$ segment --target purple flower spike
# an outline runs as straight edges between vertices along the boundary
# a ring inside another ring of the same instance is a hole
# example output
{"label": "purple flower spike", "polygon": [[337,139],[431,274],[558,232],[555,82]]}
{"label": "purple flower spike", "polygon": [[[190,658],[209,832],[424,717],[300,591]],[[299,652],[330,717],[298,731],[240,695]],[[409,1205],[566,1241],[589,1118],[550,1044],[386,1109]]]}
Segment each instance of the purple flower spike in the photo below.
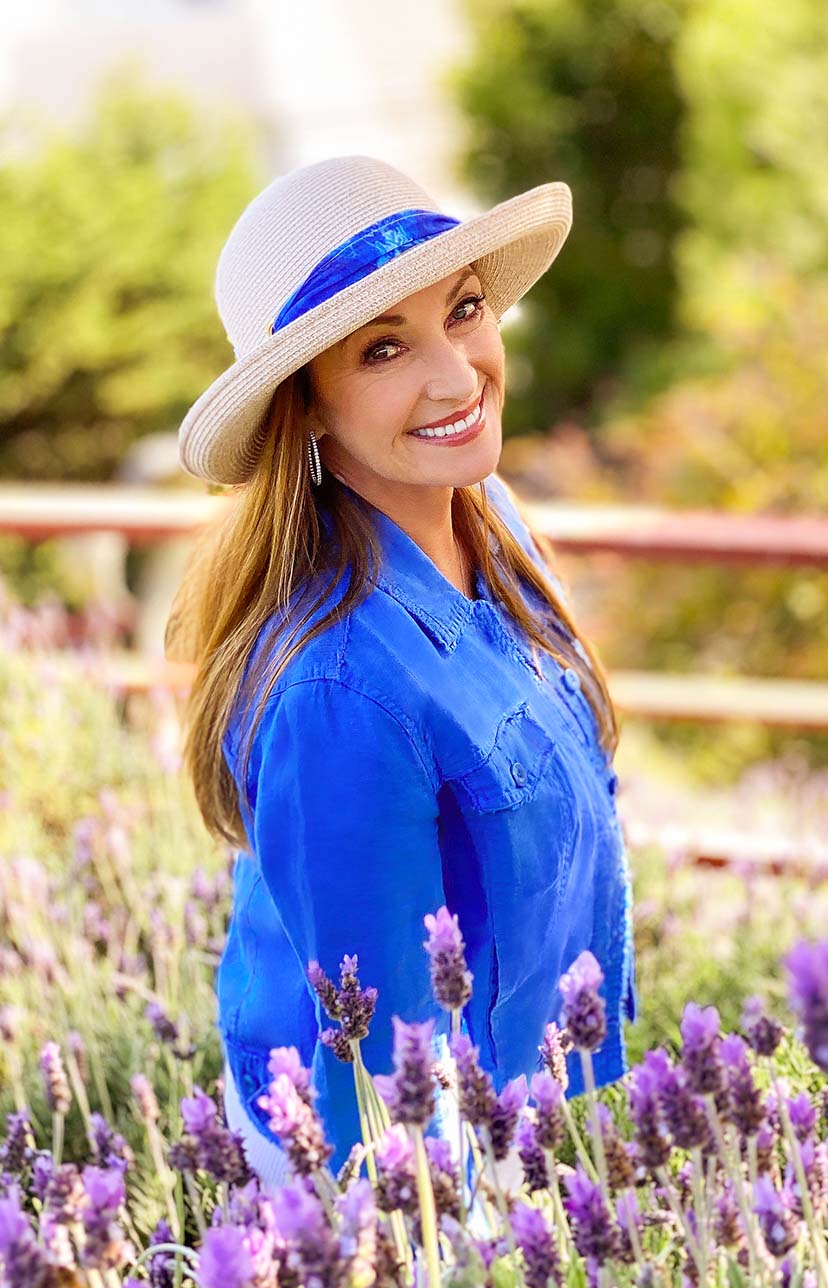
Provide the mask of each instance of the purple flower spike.
{"label": "purple flower spike", "polygon": [[450,1035],[449,1044],[450,1052],[457,1065],[460,1111],[473,1127],[490,1125],[497,1098],[490,1075],[479,1066],[479,1048],[472,1044],[467,1034],[458,1033]]}
{"label": "purple flower spike", "polygon": [[515,1134],[515,1139],[524,1172],[524,1177],[530,1193],[548,1188],[550,1182],[545,1152],[539,1140],[535,1123],[524,1114],[519,1120]]}
{"label": "purple flower spike", "polygon": [[788,975],[788,991],[791,1008],[800,1019],[804,1029],[804,1040],[812,1060],[824,1071],[828,1072],[828,941],[812,943],[802,940],[797,943],[784,960]]}
{"label": "purple flower spike", "polygon": [[394,1121],[426,1126],[433,1115],[435,1107],[431,1044],[435,1022],[433,1018],[421,1023],[405,1023],[395,1014],[391,1019],[394,1027],[394,1042],[393,1059],[396,1073],[390,1077],[378,1075],[374,1079],[378,1092],[386,1102]]}
{"label": "purple flower spike", "polygon": [[589,950],[583,950],[560,979],[558,986],[564,1000],[564,1016],[568,1034],[577,1049],[592,1052],[600,1047],[606,1036],[606,1004],[598,989],[605,978],[600,964]]}
{"label": "purple flower spike", "polygon": [[330,1226],[320,1200],[302,1185],[284,1185],[272,1193],[272,1205],[278,1231],[289,1244],[288,1262],[297,1272],[297,1281],[305,1284],[334,1285],[346,1281],[346,1269],[343,1265],[337,1238]]}
{"label": "purple flower spike", "polygon": [[690,1089],[699,1094],[716,1094],[721,1092],[724,1086],[724,1070],[718,1053],[720,1020],[718,1010],[713,1005],[703,1008],[692,1001],[685,1005],[681,1026],[683,1045],[681,1061],[687,1075]]}
{"label": "purple flower spike", "polygon": [[566,1061],[566,1055],[572,1048],[572,1042],[566,1030],[561,1030],[555,1022],[551,1020],[545,1028],[543,1041],[539,1049],[545,1069],[562,1085],[564,1092],[568,1088],[569,1080]]}
{"label": "purple flower spike", "polygon": [[432,987],[436,1000],[447,1010],[460,1010],[472,995],[472,974],[468,971],[464,953],[465,945],[459,927],[457,914],[451,915],[444,904],[435,914],[426,914],[423,922],[430,936],[424,944],[430,959],[430,967]]}
{"label": "purple flower spike", "polygon": [[537,1136],[539,1144],[545,1149],[555,1150],[562,1144],[566,1136],[566,1129],[562,1105],[564,1098],[564,1087],[550,1072],[534,1073],[530,1083],[530,1094],[538,1107],[537,1120]]}
{"label": "purple flower spike", "polygon": [[310,1175],[324,1164],[333,1152],[333,1146],[326,1141],[322,1124],[315,1110],[300,1093],[288,1073],[279,1073],[270,1084],[267,1093],[259,1097],[257,1103],[270,1115],[268,1125],[282,1140],[293,1168],[300,1175]]}
{"label": "purple flower spike", "polygon": [[199,1254],[198,1279],[199,1288],[252,1288],[254,1281],[254,1266],[244,1237],[245,1231],[233,1226],[207,1228]]}
{"label": "purple flower spike", "polygon": [[559,1257],[551,1231],[541,1211],[521,1201],[516,1201],[511,1212],[511,1225],[515,1240],[523,1255],[525,1281],[528,1288],[546,1288],[549,1280],[556,1286],[562,1283]]}
{"label": "purple flower spike", "polygon": [[660,1093],[664,1072],[656,1056],[656,1050],[647,1053],[643,1062],[632,1069],[629,1091],[629,1104],[634,1126],[639,1162],[645,1168],[654,1170],[665,1164],[670,1155],[672,1144],[663,1116],[660,1100]]}
{"label": "purple flower spike", "polygon": [[689,1151],[698,1146],[708,1148],[712,1144],[711,1130],[704,1101],[690,1089],[688,1076],[684,1067],[675,1068],[670,1066],[662,1076],[659,1096],[666,1125],[678,1147]]}
{"label": "purple flower spike", "polygon": [[329,1017],[339,1021],[341,1026],[339,1030],[328,1029],[321,1035],[324,1044],[332,1049],[337,1058],[344,1062],[352,1062],[354,1056],[349,1043],[367,1037],[378,997],[376,987],[361,988],[358,977],[358,956],[345,954],[340,966],[340,984],[338,988],[322,969],[316,960],[310,960],[306,970],[306,975]]}
{"label": "purple flower spike", "polygon": [[45,1250],[38,1246],[36,1235],[22,1206],[21,1190],[14,1182],[9,1188],[6,1197],[0,1198],[0,1255],[3,1265],[3,1282],[13,1288],[20,1288],[32,1284],[47,1282],[54,1277],[54,1268],[48,1267]]}
{"label": "purple flower spike", "polygon": [[40,1050],[39,1063],[43,1081],[47,1104],[52,1113],[67,1114],[71,1103],[71,1095],[64,1068],[59,1044],[54,1041],[47,1041]]}
{"label": "purple flower spike", "polygon": [[281,1074],[287,1075],[301,1097],[309,1103],[313,1095],[310,1070],[302,1066],[300,1053],[294,1045],[289,1047],[274,1047],[269,1051],[268,1070],[275,1079]]}
{"label": "purple flower spike", "polygon": [[771,1056],[778,1046],[784,1030],[780,1023],[767,1014],[764,1001],[760,996],[752,995],[746,999],[743,1007],[741,1024],[749,1044],[758,1055]]}
{"label": "purple flower spike", "polygon": [[386,1129],[375,1148],[375,1157],[378,1171],[377,1192],[377,1203],[381,1211],[390,1212],[399,1209],[412,1216],[418,1207],[414,1148],[404,1124],[397,1123]]}
{"label": "purple flower spike", "polygon": [[813,1132],[816,1122],[816,1111],[807,1092],[803,1091],[796,1098],[787,1099],[787,1106],[791,1124],[799,1141],[804,1142]]}
{"label": "purple flower spike", "polygon": [[215,1103],[199,1086],[194,1086],[194,1096],[181,1098],[180,1104],[185,1130],[194,1135],[199,1136],[205,1133],[216,1121],[217,1113],[217,1107]]}
{"label": "purple flower spike", "polygon": [[565,1175],[564,1179],[569,1195],[564,1201],[572,1226],[573,1240],[578,1251],[584,1258],[592,1258],[600,1265],[616,1256],[620,1250],[620,1239],[617,1224],[613,1221],[606,1198],[599,1184],[593,1183],[578,1161],[575,1172]]}
{"label": "purple flower spike", "polygon": [[727,1081],[728,1103],[726,1117],[737,1126],[743,1135],[750,1136],[757,1133],[765,1117],[765,1109],[760,1092],[755,1083],[748,1055],[749,1046],[738,1034],[727,1034],[719,1044],[719,1054],[724,1066]]}
{"label": "purple flower spike", "polygon": [[520,1111],[526,1103],[528,1092],[527,1081],[525,1075],[521,1075],[507,1083],[497,1098],[492,1113],[489,1128],[494,1156],[497,1161],[505,1159],[509,1151]]}
{"label": "purple flower spike", "polygon": [[782,1257],[796,1244],[798,1237],[798,1223],[793,1208],[793,1195],[787,1187],[778,1192],[770,1178],[765,1175],[757,1177],[754,1187],[754,1201],[753,1210],[758,1214],[763,1236],[769,1252],[775,1257]]}

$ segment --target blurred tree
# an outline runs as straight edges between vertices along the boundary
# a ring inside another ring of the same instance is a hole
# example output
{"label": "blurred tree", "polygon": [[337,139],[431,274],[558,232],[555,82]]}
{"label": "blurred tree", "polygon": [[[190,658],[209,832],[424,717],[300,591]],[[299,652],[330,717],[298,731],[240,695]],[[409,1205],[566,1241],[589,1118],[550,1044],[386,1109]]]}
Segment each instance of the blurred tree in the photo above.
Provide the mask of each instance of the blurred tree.
{"label": "blurred tree", "polygon": [[84,132],[72,137],[48,136],[26,156],[0,162],[0,477],[104,481],[111,477],[127,445],[147,431],[175,430],[192,401],[234,358],[216,311],[211,289],[218,253],[238,213],[260,186],[250,137],[241,123],[224,117],[204,119],[183,99],[143,87],[133,65],[110,74]]}
{"label": "blurred tree", "polygon": [[503,422],[506,433],[546,429],[563,414],[577,409],[584,420],[596,419],[602,397],[623,383],[628,365],[641,365],[675,329],[676,289],[670,246],[682,219],[671,195],[672,178],[679,163],[677,135],[682,109],[672,63],[672,51],[683,18],[684,0],[469,0],[463,6],[476,41],[472,59],[464,68],[452,70],[450,84],[467,121],[467,140],[461,164],[462,176],[482,199],[499,202],[524,189],[553,180],[566,180],[573,192],[573,227],[560,256],[520,304],[521,315],[508,333],[509,393]]}
{"label": "blurred tree", "polygon": [[673,53],[677,77],[687,109],[681,131],[682,170],[674,180],[674,194],[688,221],[676,239],[676,267],[680,288],[682,321],[689,327],[710,331],[739,347],[741,339],[764,314],[772,316],[787,300],[779,291],[779,270],[801,279],[828,274],[828,182],[828,7],[820,0],[789,0],[787,4],[757,7],[753,0],[696,0],[689,8]]}

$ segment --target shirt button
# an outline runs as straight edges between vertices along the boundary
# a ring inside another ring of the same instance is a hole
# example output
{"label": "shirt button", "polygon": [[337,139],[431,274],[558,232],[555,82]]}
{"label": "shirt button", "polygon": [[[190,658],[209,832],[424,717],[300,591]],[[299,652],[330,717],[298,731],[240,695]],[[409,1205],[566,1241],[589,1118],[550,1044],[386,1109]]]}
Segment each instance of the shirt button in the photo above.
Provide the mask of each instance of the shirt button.
{"label": "shirt button", "polygon": [[615,795],[618,779],[617,774],[612,770],[607,782],[607,787],[608,791],[611,795]]}
{"label": "shirt button", "polygon": [[572,691],[578,689],[581,683],[579,674],[575,669],[568,667],[563,671],[563,683]]}
{"label": "shirt button", "polygon": [[524,766],[519,762],[514,762],[511,767],[512,776],[515,782],[519,786],[524,786],[527,780],[527,775]]}

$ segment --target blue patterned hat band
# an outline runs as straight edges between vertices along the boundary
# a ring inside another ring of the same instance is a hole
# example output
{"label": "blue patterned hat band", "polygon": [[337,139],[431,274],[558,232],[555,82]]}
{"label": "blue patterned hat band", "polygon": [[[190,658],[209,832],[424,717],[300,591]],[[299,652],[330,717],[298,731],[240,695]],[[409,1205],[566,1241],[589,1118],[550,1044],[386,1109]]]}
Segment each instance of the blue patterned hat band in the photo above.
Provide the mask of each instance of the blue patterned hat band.
{"label": "blue patterned hat band", "polygon": [[437,212],[418,209],[408,209],[385,217],[354,234],[323,258],[281,308],[270,329],[271,335],[355,282],[363,279],[382,265],[407,250],[459,225],[459,219]]}

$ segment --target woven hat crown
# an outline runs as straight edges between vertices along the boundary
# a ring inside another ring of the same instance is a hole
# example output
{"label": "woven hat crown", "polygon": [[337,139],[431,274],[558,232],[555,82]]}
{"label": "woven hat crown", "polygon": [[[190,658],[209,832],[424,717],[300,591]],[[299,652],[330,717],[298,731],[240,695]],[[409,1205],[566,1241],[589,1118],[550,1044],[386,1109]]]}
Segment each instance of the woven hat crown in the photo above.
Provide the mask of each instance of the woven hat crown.
{"label": "woven hat crown", "polygon": [[251,201],[236,222],[219,257],[215,279],[215,296],[219,315],[238,360],[267,341],[269,329],[280,308],[326,254],[374,221],[408,208],[439,211],[436,201],[418,184],[390,164],[368,156],[333,157],[278,177]]}

